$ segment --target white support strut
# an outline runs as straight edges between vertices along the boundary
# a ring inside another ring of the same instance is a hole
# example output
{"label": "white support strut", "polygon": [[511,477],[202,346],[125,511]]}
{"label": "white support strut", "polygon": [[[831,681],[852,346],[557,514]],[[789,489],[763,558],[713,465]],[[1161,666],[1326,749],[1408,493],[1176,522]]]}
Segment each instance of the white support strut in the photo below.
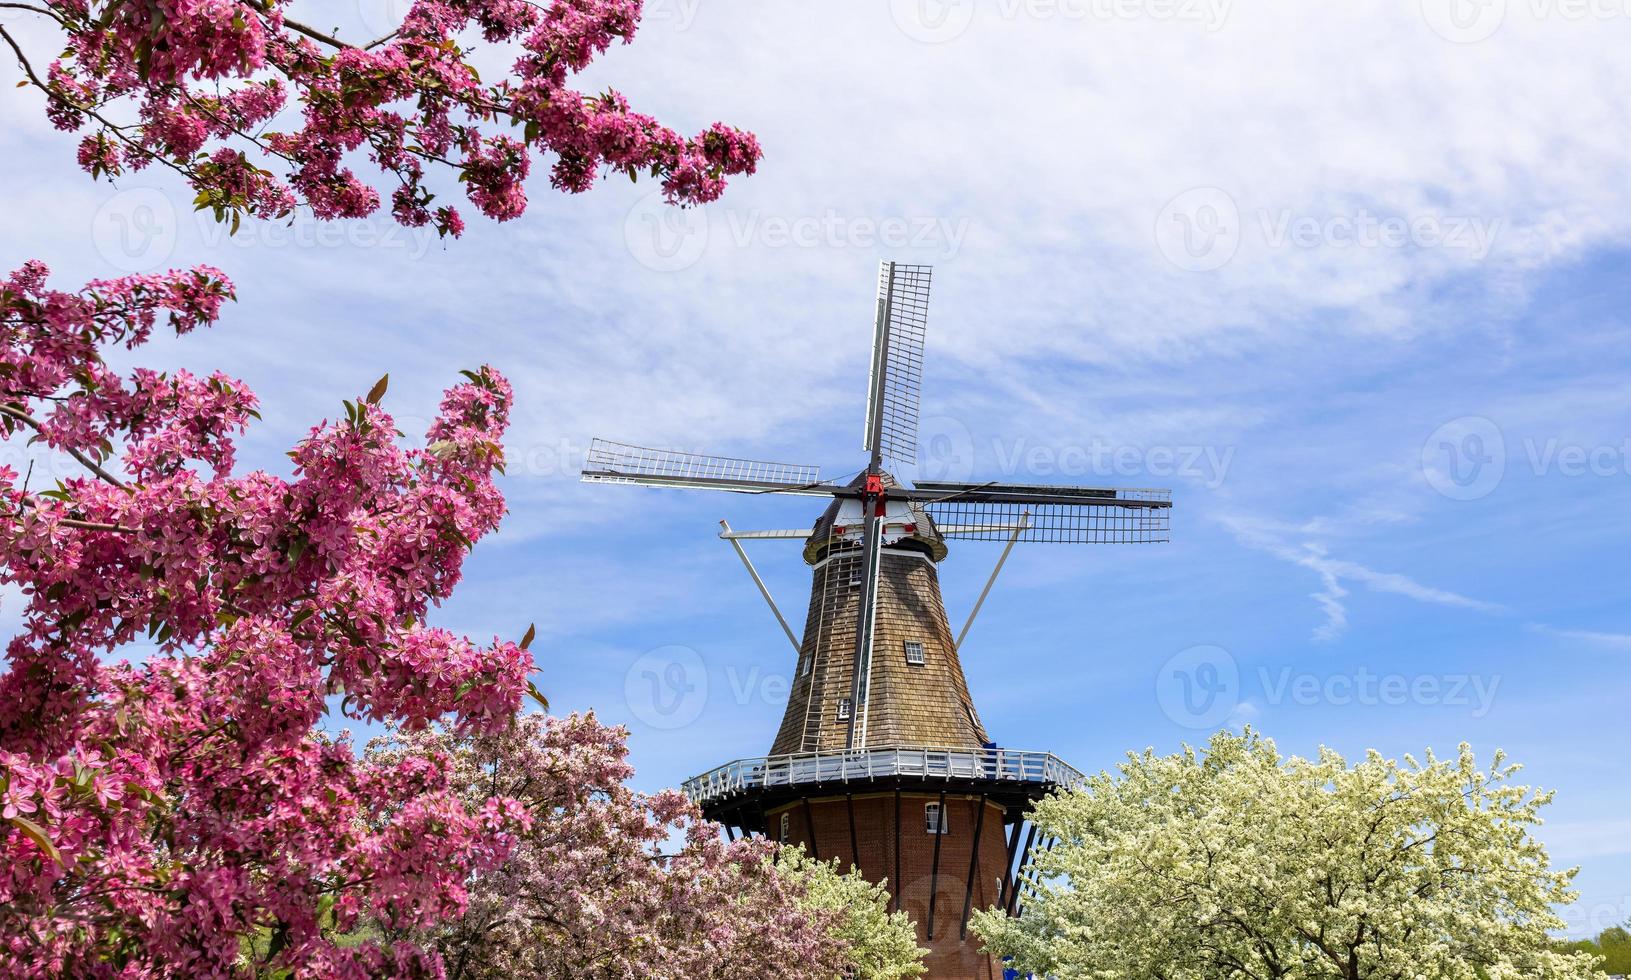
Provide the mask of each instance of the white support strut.
{"label": "white support strut", "polygon": [[1029,525],[1030,512],[1026,511],[1022,516],[1020,521],[1014,528],[990,576],[972,610],[969,617],[954,643],[954,650],[959,652],[965,639],[993,586],[1010,552]]}
{"label": "white support strut", "polygon": [[[738,539],[738,535],[732,530],[726,520],[720,520],[722,529],[721,538],[729,542],[740,558],[758,589],[772,611],[796,653],[803,653],[799,642],[762,579]],[[754,536],[750,533],[741,537]]]}

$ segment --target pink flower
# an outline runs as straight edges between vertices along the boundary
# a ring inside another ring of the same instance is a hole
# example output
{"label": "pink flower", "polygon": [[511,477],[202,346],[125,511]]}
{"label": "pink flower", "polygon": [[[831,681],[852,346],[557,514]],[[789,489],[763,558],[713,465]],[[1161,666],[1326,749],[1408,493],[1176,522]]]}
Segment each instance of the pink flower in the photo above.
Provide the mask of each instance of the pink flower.
{"label": "pink flower", "polygon": [[[0,950],[33,949],[22,976],[77,975],[78,965],[119,961],[128,975],[230,975],[261,922],[284,922],[289,936],[273,966],[306,975],[439,975],[435,953],[401,944],[334,945],[313,895],[333,895],[337,915],[428,929],[466,909],[471,875],[505,861],[533,818],[512,799],[467,806],[448,792],[445,769],[419,759],[395,768],[357,759],[349,743],[318,730],[332,693],[343,691],[338,713],[415,728],[502,731],[518,708],[534,663],[514,642],[480,644],[423,623],[432,605],[450,595],[472,543],[497,528],[505,507],[493,480],[513,395],[506,380],[484,367],[448,392],[423,449],[402,448],[383,405],[358,397],[339,421],[319,425],[293,450],[294,476],[234,472],[234,443],[255,417],[255,395],[232,377],[138,369],[123,378],[102,360],[108,348],[141,346],[163,320],[179,334],[215,321],[233,287],[213,268],[96,282],[73,294],[47,289],[45,266],[31,262],[5,280],[0,308],[0,376],[6,402],[30,418],[5,436],[77,451],[90,465],[47,496],[24,488],[14,467],[0,467],[0,501],[13,516],[0,540],[0,579],[25,595],[22,630],[8,645],[0,692],[0,815],[33,819],[49,834],[49,849],[0,822]],[[146,637],[159,647],[140,664],[113,663],[107,652]]]}
{"label": "pink flower", "polygon": [[[519,0],[420,0],[409,7],[397,31],[369,46],[326,41],[327,32],[285,18],[286,2],[265,4],[236,0],[174,0],[93,8],[82,0],[47,0],[61,30],[63,54],[45,72],[46,113],[56,127],[72,131],[94,121],[100,130],[79,145],[78,163],[95,177],[162,162],[183,172],[204,207],[221,220],[243,216],[280,217],[301,204],[322,220],[366,216],[380,207],[382,188],[346,165],[354,151],[364,151],[390,194],[395,220],[417,227],[434,219],[440,233],[457,237],[463,225],[454,210],[429,206],[438,193],[427,170],[454,170],[466,196],[482,213],[502,222],[522,214],[527,204],[523,186],[535,155],[550,160],[551,186],[580,193],[607,172],[654,175],[677,205],[700,204],[719,197],[727,177],[753,172],[762,152],[753,136],[719,123],[689,139],[637,112],[615,91],[589,96],[569,84],[615,43],[631,41],[640,26],[641,0],[563,0],[541,5]],[[468,36],[477,31],[489,45],[507,45],[516,56],[507,75],[484,81],[466,47]],[[291,101],[303,108],[300,122],[270,133],[262,130]],[[103,120],[134,119],[121,130]]]}
{"label": "pink flower", "polygon": [[802,908],[796,888],[767,861],[772,846],[761,839],[726,843],[683,794],[671,790],[649,796],[630,790],[625,729],[603,727],[592,715],[557,718],[529,715],[498,731],[458,735],[443,731],[399,732],[371,743],[367,757],[384,771],[417,771],[424,765],[443,775],[447,789],[490,830],[497,831],[469,885],[459,923],[419,932],[423,939],[479,975],[572,975],[582,963],[597,964],[597,975],[635,977],[775,976],[784,980],[824,980],[845,973],[844,950],[823,914]]}
{"label": "pink flower", "polygon": [[5,788],[3,798],[3,808],[0,808],[0,817],[8,819],[22,815],[33,814],[36,810],[36,806],[32,798],[32,794],[25,792],[20,780]]}

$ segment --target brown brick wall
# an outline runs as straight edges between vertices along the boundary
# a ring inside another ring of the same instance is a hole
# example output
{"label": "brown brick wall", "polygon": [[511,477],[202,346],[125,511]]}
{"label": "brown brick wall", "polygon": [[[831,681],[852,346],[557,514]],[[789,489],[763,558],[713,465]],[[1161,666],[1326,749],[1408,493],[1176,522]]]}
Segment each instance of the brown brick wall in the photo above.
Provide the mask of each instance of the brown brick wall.
{"label": "brown brick wall", "polygon": [[[928,980],[1001,980],[1001,966],[981,951],[979,941],[971,932],[966,939],[959,937],[981,799],[977,797],[948,794],[945,799],[949,833],[938,835],[940,847],[938,875],[934,866],[936,836],[926,832],[925,804],[940,802],[939,795],[900,794],[899,875],[896,870],[896,795],[885,793],[815,799],[769,812],[768,829],[773,840],[778,836],[782,814],[789,816],[789,844],[802,844],[822,860],[839,859],[844,865],[857,864],[868,881],[889,881],[889,890],[917,925],[919,943],[930,948]],[[1002,807],[986,801],[970,911],[995,906],[1007,856]],[[934,898],[934,927],[931,941],[928,928],[931,894]],[[850,805],[854,812],[854,845],[850,828]],[[813,849],[809,829],[811,823],[815,831]]]}

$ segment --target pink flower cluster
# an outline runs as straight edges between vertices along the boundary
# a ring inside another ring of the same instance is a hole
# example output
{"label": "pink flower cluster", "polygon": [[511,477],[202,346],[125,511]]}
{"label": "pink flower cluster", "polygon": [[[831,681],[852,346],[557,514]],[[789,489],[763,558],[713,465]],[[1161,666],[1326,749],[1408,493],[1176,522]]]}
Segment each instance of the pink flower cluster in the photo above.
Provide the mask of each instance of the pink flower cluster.
{"label": "pink flower cluster", "polygon": [[[423,930],[464,911],[470,877],[500,865],[533,816],[506,798],[467,802],[444,768],[421,759],[359,759],[347,740],[324,737],[316,726],[331,709],[416,730],[441,719],[460,732],[500,731],[518,711],[534,662],[521,645],[497,639],[484,646],[424,624],[431,607],[450,596],[469,548],[498,525],[505,505],[494,483],[512,396],[505,379],[485,367],[448,392],[424,448],[404,449],[379,401],[384,383],[294,447],[292,477],[233,472],[233,441],[256,416],[253,393],[225,375],[113,373],[101,352],[144,343],[161,320],[180,333],[214,321],[233,287],[213,268],[93,283],[75,294],[47,289],[45,267],[31,262],[0,287],[0,434],[75,456],[85,474],[50,486],[0,466],[0,581],[22,591],[23,631],[8,644],[0,698],[0,976],[235,976],[260,967],[322,977],[440,976],[435,953],[387,938],[336,942],[362,915],[389,930]],[[155,649],[142,663],[112,662],[122,648],[145,637]]]}
{"label": "pink flower cluster", "polygon": [[[761,838],[727,842],[686,797],[674,790],[648,795],[628,789],[627,730],[603,726],[592,715],[550,719],[534,713],[499,731],[459,734],[431,731],[399,734],[370,744],[368,758],[384,766],[418,758],[449,771],[449,785],[471,806],[520,807],[532,816],[529,824],[499,818],[514,830],[511,859],[474,877],[463,916],[412,935],[439,954],[459,978],[546,976],[672,980],[747,977],[824,980],[847,974],[847,950],[831,930],[836,912],[803,906],[798,885],[781,877],[769,857],[774,846]],[[504,802],[484,803],[496,793]]]}
{"label": "pink flower cluster", "polygon": [[[755,136],[718,122],[689,139],[630,107],[617,91],[586,95],[568,83],[616,42],[630,43],[639,25],[642,0],[413,0],[394,33],[358,46],[284,16],[289,0],[156,0],[95,6],[80,0],[46,0],[67,45],[41,76],[29,65],[28,78],[46,92],[48,115],[60,129],[92,131],[81,142],[78,162],[95,177],[161,162],[186,174],[200,198],[221,220],[246,215],[279,217],[302,204],[324,219],[371,215],[381,205],[381,192],[356,172],[364,159],[384,175],[396,220],[409,225],[435,224],[442,233],[457,235],[464,225],[456,207],[434,204],[426,168],[452,169],[477,209],[501,222],[521,214],[527,203],[522,189],[533,155],[552,157],[551,184],[570,193],[587,189],[601,173],[656,176],[671,204],[692,205],[718,199],[729,176],[753,173],[762,154]],[[516,52],[508,77],[482,81],[467,36],[478,33],[485,43],[511,46]]]}

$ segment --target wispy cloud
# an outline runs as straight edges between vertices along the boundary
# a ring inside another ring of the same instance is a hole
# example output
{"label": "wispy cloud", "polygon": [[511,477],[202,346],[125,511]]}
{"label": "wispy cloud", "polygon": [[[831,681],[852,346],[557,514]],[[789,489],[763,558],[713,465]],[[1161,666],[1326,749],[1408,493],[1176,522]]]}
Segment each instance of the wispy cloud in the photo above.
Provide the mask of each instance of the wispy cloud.
{"label": "wispy cloud", "polygon": [[1324,622],[1312,633],[1315,639],[1328,642],[1337,639],[1348,627],[1348,614],[1344,599],[1351,593],[1346,584],[1360,585],[1373,592],[1402,596],[1418,602],[1466,609],[1487,613],[1504,612],[1503,606],[1421,583],[1402,573],[1379,571],[1354,561],[1331,557],[1323,543],[1312,540],[1292,541],[1292,537],[1306,535],[1307,529],[1327,526],[1322,518],[1303,525],[1292,525],[1235,514],[1223,514],[1219,519],[1241,544],[1314,572],[1320,579],[1322,589],[1311,594],[1324,616]]}
{"label": "wispy cloud", "polygon": [[1561,638],[1580,641],[1597,646],[1618,650],[1631,651],[1631,634],[1574,629],[1557,628],[1537,623],[1531,623],[1526,626],[1531,631]]}

